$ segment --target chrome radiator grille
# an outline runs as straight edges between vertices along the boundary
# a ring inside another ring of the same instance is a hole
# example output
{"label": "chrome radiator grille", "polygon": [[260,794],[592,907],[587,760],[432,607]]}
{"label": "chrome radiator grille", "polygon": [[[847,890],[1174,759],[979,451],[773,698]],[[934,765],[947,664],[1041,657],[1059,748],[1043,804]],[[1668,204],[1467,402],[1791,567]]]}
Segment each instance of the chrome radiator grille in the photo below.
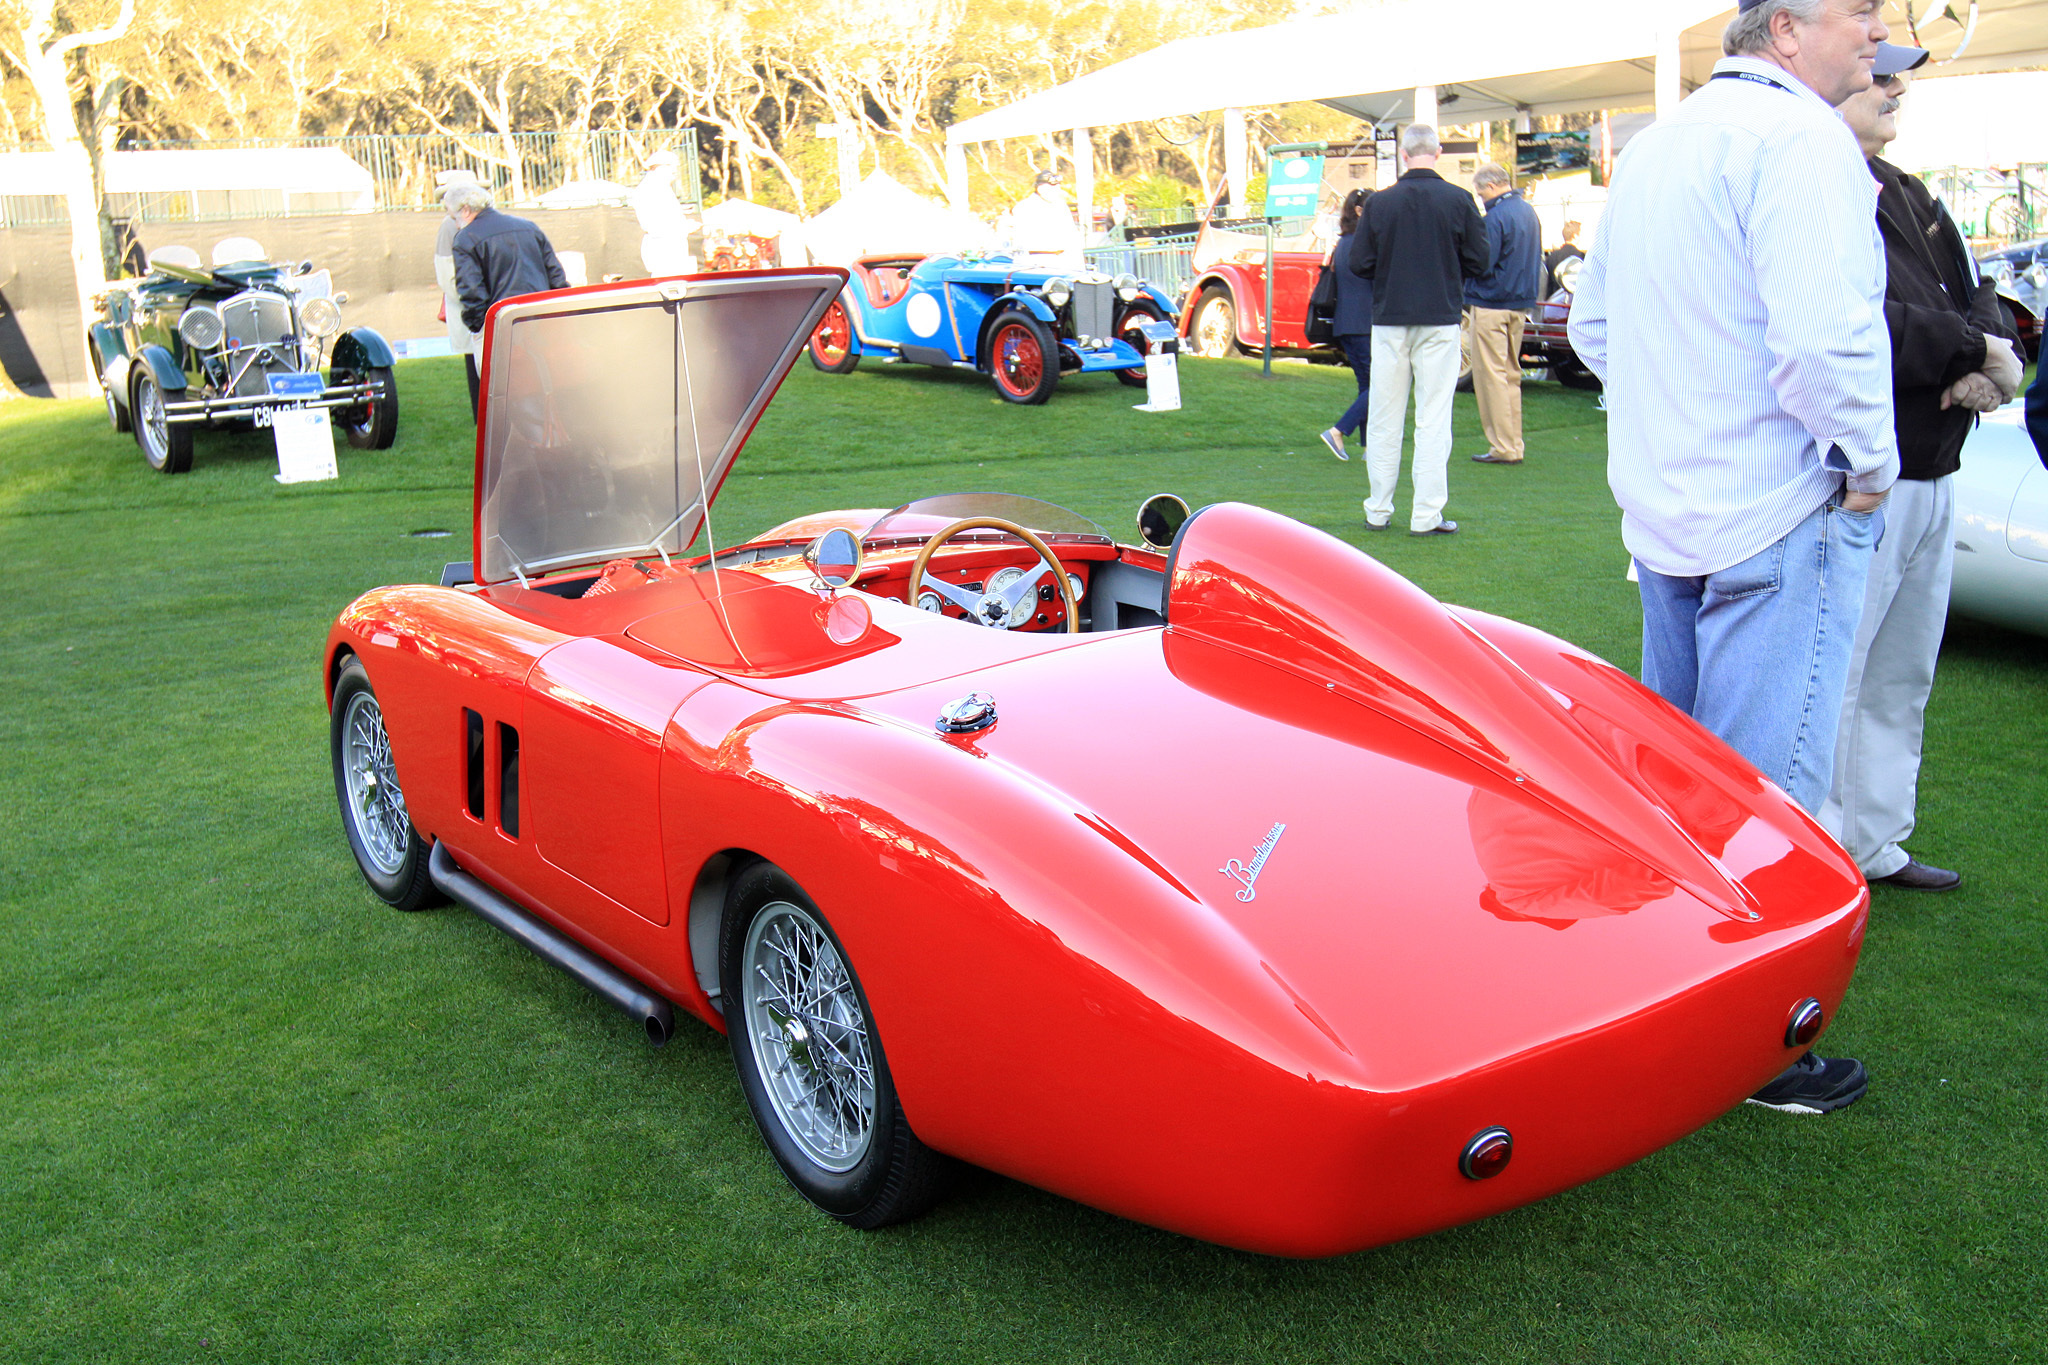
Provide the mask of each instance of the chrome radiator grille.
{"label": "chrome radiator grille", "polygon": [[223,348],[229,363],[230,391],[237,396],[256,396],[268,393],[268,374],[295,372],[302,368],[293,310],[289,302],[276,294],[252,290],[226,300],[219,309],[227,333]]}
{"label": "chrome radiator grille", "polygon": [[1076,282],[1073,286],[1071,305],[1075,335],[1080,338],[1105,339],[1111,337],[1114,318],[1115,295],[1112,283],[1104,282]]}

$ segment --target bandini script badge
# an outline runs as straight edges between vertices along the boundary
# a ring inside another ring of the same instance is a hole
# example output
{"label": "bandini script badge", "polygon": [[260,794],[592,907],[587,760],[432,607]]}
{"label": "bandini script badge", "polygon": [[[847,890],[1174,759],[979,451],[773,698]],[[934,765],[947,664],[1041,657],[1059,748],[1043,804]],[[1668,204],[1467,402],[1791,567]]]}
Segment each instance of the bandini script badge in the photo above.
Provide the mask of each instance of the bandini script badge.
{"label": "bandini script badge", "polygon": [[1285,830],[1285,823],[1276,823],[1257,846],[1248,864],[1233,857],[1218,871],[1239,883],[1241,888],[1234,894],[1240,902],[1252,902],[1256,896],[1255,883]]}

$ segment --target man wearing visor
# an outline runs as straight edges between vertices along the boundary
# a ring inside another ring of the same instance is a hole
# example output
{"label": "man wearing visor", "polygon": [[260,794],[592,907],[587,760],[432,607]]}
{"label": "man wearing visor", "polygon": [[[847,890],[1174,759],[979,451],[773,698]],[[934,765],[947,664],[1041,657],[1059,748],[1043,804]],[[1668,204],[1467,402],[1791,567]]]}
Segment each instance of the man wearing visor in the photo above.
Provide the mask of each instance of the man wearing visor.
{"label": "man wearing visor", "polygon": [[1952,479],[1976,417],[2013,399],[2024,374],[2015,334],[1993,284],[1982,280],[1958,226],[1922,182],[1878,155],[1894,138],[1906,74],[1928,60],[1925,50],[1886,44],[1880,46],[1872,87],[1845,100],[1839,112],[1858,140],[1878,189],[1877,218],[1887,258],[1885,315],[1892,353],[1894,422],[1902,469],[1885,508],[1886,530],[1874,556],[1848,676],[1831,794],[1818,819],[1856,859],[1868,879],[1917,891],[1942,892],[1961,884],[1960,873],[1918,861],[1901,846],[1913,832],[1925,713],[1945,624],[1954,552]]}

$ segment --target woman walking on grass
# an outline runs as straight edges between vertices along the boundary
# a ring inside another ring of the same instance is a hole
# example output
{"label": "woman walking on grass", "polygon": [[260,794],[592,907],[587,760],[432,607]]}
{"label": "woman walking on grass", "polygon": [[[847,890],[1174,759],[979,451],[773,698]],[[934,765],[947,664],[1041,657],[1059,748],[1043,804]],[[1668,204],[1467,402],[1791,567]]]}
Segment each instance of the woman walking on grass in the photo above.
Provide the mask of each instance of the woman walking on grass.
{"label": "woman walking on grass", "polygon": [[1336,285],[1337,300],[1333,321],[1336,342],[1357,380],[1357,396],[1334,426],[1321,433],[1321,439],[1340,462],[1349,460],[1345,441],[1361,428],[1368,412],[1369,400],[1373,299],[1371,282],[1350,269],[1348,258],[1370,189],[1353,189],[1342,203],[1339,226],[1340,236],[1332,251],[1331,273]]}

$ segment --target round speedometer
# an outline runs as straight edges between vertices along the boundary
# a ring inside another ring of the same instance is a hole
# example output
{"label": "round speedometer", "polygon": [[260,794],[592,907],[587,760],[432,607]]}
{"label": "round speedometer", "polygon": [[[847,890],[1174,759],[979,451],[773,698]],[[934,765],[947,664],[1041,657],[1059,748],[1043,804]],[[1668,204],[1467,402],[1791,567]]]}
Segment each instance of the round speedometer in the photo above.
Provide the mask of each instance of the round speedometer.
{"label": "round speedometer", "polygon": [[927,590],[918,595],[916,605],[921,610],[933,613],[941,613],[944,605],[943,600],[937,593]]}
{"label": "round speedometer", "polygon": [[[991,595],[1004,593],[1027,575],[1024,568],[1012,566],[998,570],[988,580],[986,591]],[[1011,610],[1007,620],[1008,628],[1018,628],[1030,622],[1037,605],[1036,593],[1026,593]]]}

